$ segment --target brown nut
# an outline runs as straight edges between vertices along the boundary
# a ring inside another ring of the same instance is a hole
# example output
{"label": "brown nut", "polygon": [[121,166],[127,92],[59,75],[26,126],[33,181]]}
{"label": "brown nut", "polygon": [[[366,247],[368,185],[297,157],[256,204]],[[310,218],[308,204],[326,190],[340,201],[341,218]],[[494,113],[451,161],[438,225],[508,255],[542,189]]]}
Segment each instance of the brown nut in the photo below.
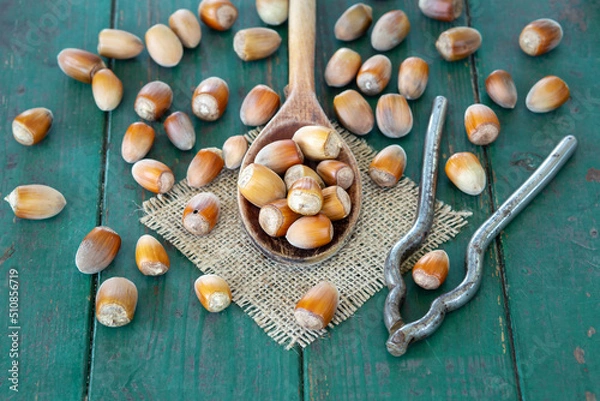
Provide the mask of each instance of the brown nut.
{"label": "brown nut", "polygon": [[95,301],[96,307],[96,317],[99,323],[108,327],[121,327],[131,322],[134,316],[138,299],[138,292],[134,283],[127,279],[122,277],[111,277],[101,284],[97,292]]}
{"label": "brown nut", "polygon": [[151,159],[143,159],[136,162],[132,167],[132,174],[135,181],[146,190],[155,193],[166,193],[171,189],[175,182],[175,178],[170,168],[161,162]]}
{"label": "brown nut", "polygon": [[203,236],[211,232],[216,225],[220,214],[220,202],[217,196],[210,192],[204,192],[196,195],[189,200],[183,212],[182,224],[186,230],[195,235]]}
{"label": "brown nut", "polygon": [[103,29],[98,36],[98,45],[97,50],[99,55],[109,58],[118,59],[128,59],[136,57],[142,52],[145,47],[141,39],[137,36],[124,30],[112,29]]}
{"label": "brown nut", "polygon": [[442,250],[435,250],[428,253],[421,257],[417,263],[413,266],[412,273],[413,279],[417,285],[428,290],[433,290],[439,288],[442,283],[446,280],[449,268],[449,259],[447,253]]}
{"label": "brown nut", "polygon": [[449,22],[453,21],[459,17],[462,13],[463,7],[463,0],[419,0],[419,7],[423,14],[430,18],[442,21]]}
{"label": "brown nut", "polygon": [[304,160],[304,157],[297,143],[291,139],[285,139],[281,140],[275,141],[263,147],[256,155],[254,163],[261,164],[266,166],[278,174],[282,174],[292,166],[298,164],[302,164]]}
{"label": "brown nut", "polygon": [[334,159],[338,157],[342,147],[342,139],[335,129],[322,126],[304,126],[297,130],[294,134],[292,138],[299,146],[302,152],[307,159],[318,160]]}
{"label": "brown nut", "polygon": [[262,21],[269,25],[273,25],[275,26],[280,25],[288,19],[288,14],[289,0],[257,0],[255,1],[257,12]]}
{"label": "brown nut", "polygon": [[262,59],[267,57],[274,53],[279,47],[282,40],[279,34],[272,29],[259,27],[242,29],[235,34],[233,45],[235,51],[239,58],[245,61],[252,61]]}
{"label": "brown nut", "polygon": [[547,76],[538,81],[530,90],[526,98],[526,105],[529,110],[535,113],[545,113],[556,109],[564,104],[570,98],[570,91],[568,86],[563,80],[556,76]]}
{"label": "brown nut", "polygon": [[390,138],[399,138],[405,136],[412,130],[413,124],[413,117],[412,112],[404,96],[397,94],[384,94],[379,99],[376,108],[376,116],[377,124],[381,132],[386,136]]}
{"label": "brown nut", "polygon": [[137,122],[130,125],[127,130],[122,141],[121,152],[123,159],[128,163],[134,163],[144,158],[150,150],[154,142],[155,136],[155,132],[153,128],[142,122]]}
{"label": "brown nut", "polygon": [[357,135],[365,135],[372,131],[375,121],[372,109],[369,104],[360,93],[352,89],[348,89],[334,97],[333,105],[335,114],[341,125],[349,131]]}
{"label": "brown nut", "polygon": [[469,152],[460,152],[451,156],[446,163],[445,170],[446,174],[452,183],[460,190],[466,194],[476,196],[483,192],[486,186],[486,177],[485,172],[477,156]]}
{"label": "brown nut", "polygon": [[337,309],[339,301],[339,293],[336,287],[332,284],[328,282],[320,282],[309,290],[300,300],[296,305],[294,315],[298,324],[304,328],[311,330],[322,330],[330,323]]}
{"label": "brown nut", "polygon": [[200,25],[195,15],[190,10],[184,9],[179,9],[169,16],[169,27],[177,36],[184,47],[192,49],[197,47],[201,40],[202,34]]}
{"label": "brown nut", "polygon": [[115,258],[121,246],[121,238],[115,231],[108,227],[102,226],[98,226],[91,230],[84,238],[80,244],[76,254],[75,261],[77,267],[79,271],[85,274],[95,274],[105,269]]}
{"label": "brown nut", "polygon": [[429,66],[426,61],[418,57],[409,57],[402,62],[399,69],[398,78],[398,89],[399,93],[409,100],[415,100],[421,97],[425,90],[428,82],[429,72]]}
{"label": "brown nut", "polygon": [[220,312],[225,309],[230,305],[232,298],[231,290],[227,282],[219,276],[212,274],[206,274],[197,279],[194,284],[194,288],[196,295],[201,303],[207,311],[215,313]]}
{"label": "brown nut", "polygon": [[563,35],[563,31],[561,26],[557,21],[546,18],[542,18],[534,21],[525,26],[520,35],[519,40],[519,44],[522,50],[527,54],[531,56],[538,56],[546,53],[557,47],[561,42]]}
{"label": "brown nut", "polygon": [[243,124],[249,126],[258,126],[266,124],[273,116],[279,107],[280,103],[280,98],[278,94],[268,86],[260,84],[256,86],[247,94],[242,103],[240,110],[240,118]]}
{"label": "brown nut", "polygon": [[362,63],[361,56],[355,51],[348,48],[340,48],[332,55],[325,68],[324,77],[327,84],[332,87],[342,87],[350,83],[355,77]]}
{"label": "brown nut", "polygon": [[481,35],[476,29],[468,27],[455,27],[443,32],[439,37],[435,44],[438,51],[443,58],[447,61],[454,61],[464,59],[477,51],[481,45],[482,41]]}
{"label": "brown nut", "polygon": [[194,91],[192,99],[192,110],[195,115],[202,120],[207,121],[214,121],[220,118],[223,114],[227,106],[229,98],[229,89],[227,84],[223,79],[216,77],[209,77],[201,82]]}
{"label": "brown nut", "polygon": [[157,239],[150,235],[142,235],[138,240],[136,245],[135,254],[136,264],[141,273],[147,276],[156,276],[165,274],[170,269],[170,260],[163,246]]}
{"label": "brown nut", "polygon": [[35,145],[45,138],[51,127],[53,122],[53,114],[49,109],[41,107],[29,109],[16,116],[12,123],[12,130],[13,136],[18,143],[27,146]]}
{"label": "brown nut", "polygon": [[320,187],[317,181],[309,177],[304,177],[295,181],[290,188],[287,195],[287,202],[290,209],[296,213],[306,216],[311,216],[319,213],[323,205],[323,195]]}
{"label": "brown nut", "polygon": [[186,178],[188,186],[199,188],[209,184],[216,178],[223,168],[224,162],[221,149],[216,148],[205,148],[197,152],[197,153],[188,166]]}
{"label": "brown nut", "polygon": [[469,141],[477,145],[487,145],[495,141],[500,131],[500,123],[497,116],[491,108],[482,104],[474,104],[469,106],[465,112],[464,121],[465,127]]}
{"label": "brown nut", "polygon": [[397,184],[399,180],[402,176],[406,166],[406,154],[403,148],[398,145],[389,145],[389,146],[381,150],[373,159],[369,167],[369,174],[372,180],[378,185],[382,187],[391,187]]}
{"label": "brown nut", "polygon": [[137,114],[143,119],[150,121],[155,121],[161,118],[170,107],[173,99],[173,93],[169,85],[161,81],[152,81],[142,87],[137,96],[135,101],[134,108]]}
{"label": "brown nut", "polygon": [[334,31],[336,39],[344,41],[351,41],[356,39],[366,33],[372,22],[372,8],[369,6],[362,3],[358,3],[345,10],[344,12],[338,19],[335,24]]}
{"label": "brown nut", "polygon": [[181,150],[186,151],[191,149],[194,147],[196,140],[196,136],[192,122],[187,114],[179,111],[173,113],[168,117],[165,120],[163,125],[168,138],[175,147]]}
{"label": "brown nut", "polygon": [[344,189],[348,189],[353,184],[355,176],[354,177],[354,172],[350,166],[343,162],[336,160],[323,160],[317,166],[317,172],[319,175],[328,186],[332,186],[336,185],[341,187]]}
{"label": "brown nut", "polygon": [[22,185],[17,187],[8,195],[4,198],[10,205],[15,215],[20,218],[32,220],[40,220],[50,218],[60,213],[66,205],[66,201],[63,195],[58,191],[51,187],[43,185],[34,184],[32,185]]}
{"label": "brown nut", "polygon": [[332,221],[337,221],[345,218],[350,214],[352,207],[351,199],[347,192],[342,187],[336,186],[330,186],[322,190],[323,198],[323,205],[321,211],[321,213],[328,217]]}
{"label": "brown nut", "polygon": [[356,83],[361,92],[370,96],[376,95],[383,91],[390,81],[392,65],[390,59],[383,55],[377,55],[373,56],[364,62],[357,74]]}
{"label": "brown nut", "polygon": [[286,236],[287,241],[294,247],[302,249],[314,249],[329,244],[333,238],[334,234],[334,228],[329,218],[322,214],[318,214],[313,216],[304,216],[294,222],[288,229]]}
{"label": "brown nut", "polygon": [[228,0],[202,0],[199,5],[198,13],[202,22],[212,29],[220,31],[226,31],[234,24],[238,17],[238,9]]}
{"label": "brown nut", "polygon": [[98,108],[103,111],[111,111],[117,108],[121,101],[123,96],[123,85],[120,79],[109,69],[102,69],[95,74],[92,80],[92,89],[95,102]]}
{"label": "brown nut", "polygon": [[224,164],[227,169],[236,169],[240,166],[247,151],[248,147],[248,142],[246,138],[242,135],[236,135],[238,136],[233,136],[227,139],[223,145],[222,151],[222,155],[224,160]]}
{"label": "brown nut", "polygon": [[238,189],[240,194],[251,203],[260,208],[272,201],[286,197],[286,188],[285,184],[279,175],[267,167],[256,163],[252,163],[245,167],[240,173],[238,181]]}
{"label": "brown nut", "polygon": [[179,64],[183,56],[183,47],[181,42],[175,33],[167,26],[163,24],[157,24],[148,29],[145,35],[145,39],[148,52],[151,58],[159,65],[165,67],[173,67]]}
{"label": "brown nut", "polygon": [[260,226],[266,234],[272,237],[280,237],[285,235],[290,225],[302,216],[301,215],[292,211],[288,205],[287,199],[278,199],[261,207],[258,220]]}
{"label": "brown nut", "polygon": [[487,93],[495,103],[504,108],[513,109],[517,102],[517,90],[512,77],[509,73],[503,70],[494,70],[486,79],[485,84]]}
{"label": "brown nut", "polygon": [[297,164],[290,167],[285,173],[284,177],[284,181],[288,190],[289,190],[296,180],[305,177],[309,177],[314,179],[318,183],[321,188],[325,188],[325,184],[319,175],[311,168],[305,165],[301,164]]}
{"label": "brown nut", "polygon": [[60,52],[57,57],[58,64],[61,70],[68,76],[81,82],[90,84],[95,73],[100,70],[106,68],[106,66],[102,59],[97,55],[84,50],[72,48],[67,48]]}
{"label": "brown nut", "polygon": [[379,51],[388,51],[400,44],[406,37],[410,31],[410,22],[405,13],[401,10],[392,10],[382,15],[374,26],[371,35],[371,44],[373,48]]}

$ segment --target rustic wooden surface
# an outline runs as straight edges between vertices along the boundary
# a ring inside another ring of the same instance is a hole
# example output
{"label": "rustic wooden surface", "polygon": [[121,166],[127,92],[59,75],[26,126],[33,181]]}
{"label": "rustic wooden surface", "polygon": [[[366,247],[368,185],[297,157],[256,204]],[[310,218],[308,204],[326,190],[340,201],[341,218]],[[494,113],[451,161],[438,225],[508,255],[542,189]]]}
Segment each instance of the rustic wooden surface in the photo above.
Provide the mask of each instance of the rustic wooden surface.
{"label": "rustic wooden surface", "polygon": [[[228,82],[232,93],[224,118],[213,124],[193,119],[198,134],[195,150],[181,153],[170,144],[160,124],[154,124],[158,138],[149,156],[166,162],[181,180],[196,149],[221,145],[228,136],[246,132],[237,115],[244,95],[255,85],[263,82],[282,94],[287,81],[287,25],[275,28],[283,38],[282,46],[270,59],[246,63],[236,57],[231,46],[235,30],[262,25],[250,0],[235,0],[241,15],[230,32],[215,32],[204,26],[200,48],[186,51],[180,66],[170,69],[156,66],[145,52],[131,61],[107,61],[126,86],[122,105],[112,113],[101,113],[94,104],[89,86],[66,78],[56,64],[56,54],[67,46],[95,51],[98,31],[110,26],[130,31],[141,37],[150,25],[167,22],[169,14],[181,7],[196,11],[197,1],[89,2],[78,0],[49,0],[38,3],[4,0],[0,5],[0,113],[3,123],[0,194],[4,197],[18,185],[41,182],[59,189],[69,201],[63,213],[51,220],[35,222],[16,219],[6,203],[0,209],[0,267],[2,271],[0,311],[0,400],[154,400],[177,399],[302,400],[381,400],[385,399],[436,400],[596,400],[600,394],[600,342],[596,333],[600,326],[600,246],[598,221],[600,198],[600,84],[594,71],[600,60],[600,4],[578,0],[550,0],[489,2],[468,0],[468,11],[455,23],[436,22],[421,15],[416,0],[400,5],[390,1],[369,1],[375,18],[398,6],[411,18],[412,30],[405,42],[385,54],[393,61],[394,73],[385,93],[396,92],[396,70],[404,58],[418,54],[431,64],[430,83],[422,99],[410,103],[416,120],[411,134],[399,140],[386,139],[376,128],[366,139],[377,149],[396,142],[408,152],[407,176],[419,182],[424,131],[434,96],[448,96],[450,107],[443,140],[441,164],[455,151],[473,151],[484,161],[491,183],[481,196],[471,198],[455,189],[443,173],[439,177],[438,197],[456,209],[474,211],[468,226],[457,238],[443,246],[452,258],[450,276],[439,292],[426,293],[409,284],[409,296],[402,314],[412,320],[424,314],[433,298],[462,281],[465,246],[476,227],[524,181],[563,136],[574,133],[580,144],[574,157],[552,183],[501,235],[487,252],[482,286],[474,301],[449,316],[434,337],[413,346],[403,358],[390,357],[384,346],[387,335],[380,315],[387,290],[380,291],[351,318],[305,349],[283,350],[235,305],[217,316],[203,311],[191,288],[199,271],[172,247],[166,246],[173,266],[166,276],[146,278],[137,271],[133,257],[136,238],[149,231],[138,222],[141,203],[153,195],[137,186],[119,152],[126,126],[138,119],[132,109],[136,93],[146,82],[161,78],[176,92],[172,110],[190,111],[191,90],[203,79],[216,74]],[[327,114],[333,118],[332,99],[340,90],[327,88],[320,74],[332,53],[341,46],[352,47],[365,59],[374,54],[367,36],[347,44],[333,38],[333,23],[353,0],[320,0],[317,14],[316,93]],[[134,322],[118,330],[97,325],[93,317],[95,289],[100,282],[117,275],[130,278],[138,287],[140,299]],[[120,253],[108,269],[96,276],[82,276],[74,266],[74,256],[81,238],[98,223],[112,227],[124,238]],[[537,59],[525,55],[517,46],[519,32],[526,23],[541,16],[557,19],[565,30],[563,43],[554,51]],[[470,24],[482,32],[483,46],[472,59],[453,63],[443,62],[433,47],[436,38],[445,28]],[[523,101],[530,86],[549,73],[561,76],[571,86],[571,101],[555,112],[538,116],[526,110]],[[484,148],[468,143],[461,118],[466,107],[478,100],[493,107],[502,122],[502,131],[496,143]],[[35,147],[22,147],[11,138],[11,121],[20,111],[40,105],[54,110],[55,122],[49,137]],[[19,272],[19,393],[10,390],[9,273],[11,269]],[[484,91],[483,80],[497,67],[512,72],[520,95],[516,109],[506,111],[494,105]],[[377,97],[368,98],[374,108]]]}

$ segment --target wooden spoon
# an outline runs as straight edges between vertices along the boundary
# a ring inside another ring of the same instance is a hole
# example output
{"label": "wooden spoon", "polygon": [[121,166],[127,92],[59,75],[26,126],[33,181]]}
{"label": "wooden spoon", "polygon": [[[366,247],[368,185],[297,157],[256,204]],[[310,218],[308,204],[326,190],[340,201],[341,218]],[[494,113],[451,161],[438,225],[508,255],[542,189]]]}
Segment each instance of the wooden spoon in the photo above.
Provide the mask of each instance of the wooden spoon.
{"label": "wooden spoon", "polygon": [[[281,109],[267,125],[250,146],[241,166],[241,170],[253,162],[258,152],[266,145],[276,140],[290,139],[299,128],[309,125],[319,125],[331,127],[329,120],[319,104],[315,95],[314,70],[316,19],[316,0],[291,0],[289,4],[289,74],[288,97]],[[285,238],[273,238],[267,235],[258,224],[259,208],[251,204],[238,193],[238,201],[240,213],[243,224],[253,241],[264,254],[278,261],[299,264],[312,264],[320,262],[332,256],[341,248],[352,231],[358,219],[361,206],[361,188],[360,173],[354,156],[345,142],[337,159],[348,164],[354,171],[355,181],[348,190],[352,203],[352,210],[350,215],[344,219],[333,223],[334,227],[334,238],[329,244],[312,250],[298,249],[289,244]]]}

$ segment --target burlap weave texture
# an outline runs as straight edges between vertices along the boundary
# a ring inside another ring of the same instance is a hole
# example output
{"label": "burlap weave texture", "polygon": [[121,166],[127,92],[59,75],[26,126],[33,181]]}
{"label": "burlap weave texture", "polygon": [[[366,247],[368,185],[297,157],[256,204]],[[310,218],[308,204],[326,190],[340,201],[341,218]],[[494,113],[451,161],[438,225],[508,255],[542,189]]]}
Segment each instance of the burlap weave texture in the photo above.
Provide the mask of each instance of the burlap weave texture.
{"label": "burlap weave texture", "polygon": [[[142,204],[146,215],[141,218],[141,222],[161,235],[194,263],[202,272],[219,274],[230,284],[234,301],[275,341],[290,348],[296,344],[305,347],[327,331],[308,331],[296,324],[293,312],[295,304],[308,289],[320,281],[327,280],[335,284],[340,292],[340,304],[330,328],[350,317],[362,304],[383,287],[383,264],[391,246],[409,230],[414,220],[418,197],[418,188],[410,179],[404,178],[394,188],[382,189],[375,185],[367,175],[368,166],[376,152],[364,141],[342,130],[342,135],[354,153],[360,168],[363,185],[363,206],[358,224],[345,246],[332,258],[315,266],[299,267],[274,262],[257,250],[245,231],[239,218],[236,196],[237,171],[223,171],[214,182],[199,190],[187,186],[185,180],[175,185],[170,192],[150,199]],[[187,232],[181,224],[181,215],[187,201],[196,194],[205,191],[216,193],[221,202],[221,214],[218,224],[210,234],[204,237],[197,237]],[[406,272],[419,257],[455,236],[466,223],[467,212],[454,210],[438,201],[432,231],[425,244],[402,268]],[[255,131],[248,134],[250,140],[257,135]]]}

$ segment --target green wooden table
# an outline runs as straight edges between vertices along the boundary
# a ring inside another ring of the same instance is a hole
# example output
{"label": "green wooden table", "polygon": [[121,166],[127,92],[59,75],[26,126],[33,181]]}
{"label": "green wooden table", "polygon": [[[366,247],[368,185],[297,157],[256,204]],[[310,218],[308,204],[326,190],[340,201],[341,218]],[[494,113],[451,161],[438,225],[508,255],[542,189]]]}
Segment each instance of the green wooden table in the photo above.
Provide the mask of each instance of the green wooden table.
{"label": "green wooden table", "polygon": [[[214,124],[194,120],[198,135],[195,149],[221,145],[228,136],[246,132],[237,115],[244,95],[255,85],[263,82],[282,94],[287,80],[287,25],[275,28],[285,40],[277,53],[267,60],[244,63],[232,51],[233,33],[242,28],[262,25],[250,0],[234,0],[241,13],[231,32],[204,30],[200,48],[186,52],[180,66],[170,69],[158,67],[145,53],[130,61],[107,61],[126,86],[122,105],[112,113],[101,113],[94,104],[89,86],[67,78],[56,65],[56,54],[68,46],[95,51],[98,31],[108,27],[122,28],[142,37],[149,26],[162,22],[177,8],[197,9],[197,1],[87,2],[80,0],[0,1],[0,115],[2,119],[1,192],[3,197],[19,184],[42,183],[58,188],[69,202],[62,214],[45,222],[16,219],[7,204],[0,206],[0,261],[2,276],[0,283],[0,399],[7,400],[297,400],[301,399],[362,400],[597,400],[600,396],[600,245],[600,81],[595,73],[600,61],[599,1],[468,1],[467,12],[453,24],[424,18],[414,2],[370,1],[375,18],[396,7],[405,10],[413,26],[406,42],[386,53],[396,70],[405,57],[417,55],[431,63],[430,83],[423,98],[410,104],[415,117],[414,132],[399,140],[386,139],[376,128],[366,139],[376,149],[397,142],[408,152],[407,177],[419,181],[423,137],[433,98],[443,94],[451,102],[442,145],[441,164],[456,151],[473,151],[483,160],[490,182],[485,193],[475,198],[461,193],[441,174],[437,197],[455,208],[474,211],[468,226],[456,239],[444,245],[452,260],[450,275],[442,290],[450,290],[462,280],[465,248],[472,232],[526,179],[564,135],[573,134],[580,140],[577,152],[554,181],[500,236],[486,254],[484,279],[477,297],[461,310],[450,314],[436,335],[413,346],[405,356],[396,359],[385,351],[386,332],[381,314],[387,290],[380,291],[350,319],[307,348],[288,351],[274,342],[237,305],[215,316],[203,311],[191,288],[199,271],[173,247],[167,246],[172,265],[171,272],[157,279],[141,276],[132,259],[137,238],[148,230],[139,223],[141,203],[153,195],[137,186],[119,152],[126,127],[138,118],[132,110],[136,92],[148,81],[159,79],[171,84],[175,93],[173,110],[190,111],[191,90],[205,77],[217,75],[229,82],[232,96],[224,117]],[[348,44],[335,40],[332,29],[337,18],[353,0],[321,0],[318,5],[316,64],[317,95],[329,116],[333,117],[332,98],[339,92],[324,85],[321,72],[334,50],[345,45],[358,51],[365,59],[374,53],[367,36]],[[97,325],[94,318],[94,297],[98,283],[116,275],[131,278],[140,290],[139,308],[133,323],[118,330]],[[114,228],[124,238],[121,250],[109,269],[93,277],[80,274],[74,266],[74,255],[83,236],[100,223]],[[523,26],[541,16],[560,21],[565,31],[563,44],[548,54],[534,59],[521,52],[516,41]],[[484,44],[472,59],[451,63],[443,62],[433,46],[440,32],[456,25],[469,25],[481,30]],[[528,112],[523,104],[527,91],[537,80],[550,73],[564,78],[571,88],[571,101],[556,111],[541,116]],[[498,141],[484,148],[468,143],[461,118],[467,106],[480,101],[493,107],[503,123]],[[49,137],[35,147],[24,147],[12,140],[11,121],[21,111],[38,105],[54,110],[55,122]],[[483,82],[488,73],[499,68],[512,72],[520,94],[515,110],[499,109],[485,93]],[[157,123],[158,137],[149,156],[166,162],[181,180],[195,152],[176,151]],[[409,286],[409,297],[403,312],[409,320],[422,316],[437,293],[425,293]],[[9,317],[9,276],[18,281],[18,341],[14,345]],[[18,361],[18,393],[10,390],[12,362]],[[396,92],[396,72],[385,92]],[[10,354],[16,344],[19,355]]]}

